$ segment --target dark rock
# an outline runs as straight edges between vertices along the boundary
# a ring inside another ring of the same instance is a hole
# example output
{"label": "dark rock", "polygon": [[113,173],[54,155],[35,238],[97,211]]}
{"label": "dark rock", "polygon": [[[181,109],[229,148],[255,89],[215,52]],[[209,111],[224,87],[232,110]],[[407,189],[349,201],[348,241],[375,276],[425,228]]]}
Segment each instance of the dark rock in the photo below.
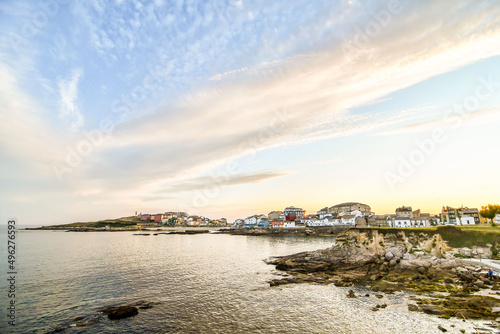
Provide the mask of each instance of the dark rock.
{"label": "dark rock", "polygon": [[374,311],[378,311],[380,310],[376,307],[372,307],[371,310]]}
{"label": "dark rock", "polygon": [[368,294],[366,294],[365,297],[370,297],[370,295]]}
{"label": "dark rock", "polygon": [[355,292],[353,290],[349,290],[347,296],[349,298],[356,298]]}
{"label": "dark rock", "polygon": [[409,304],[408,306],[408,310],[411,312],[414,312],[419,311],[419,307],[418,306],[413,304]]}
{"label": "dark rock", "polygon": [[87,327],[95,325],[95,322],[91,321],[79,321],[75,323],[76,327]]}
{"label": "dark rock", "polygon": [[137,315],[138,313],[138,308],[133,306],[119,306],[115,307],[111,307],[103,310],[102,313],[107,314],[108,318],[112,320],[116,320],[125,318]]}
{"label": "dark rock", "polygon": [[375,297],[377,297],[379,299],[383,298],[383,295],[375,295]]}
{"label": "dark rock", "polygon": [[59,324],[61,325],[57,325],[52,332],[48,332],[51,333],[55,333],[63,331],[69,327],[68,325],[64,324]]}
{"label": "dark rock", "polygon": [[424,313],[434,315],[441,315],[445,313],[444,311],[438,310],[438,309],[427,306],[428,307],[423,307],[422,310]]}
{"label": "dark rock", "polygon": [[439,325],[438,328],[440,330],[443,332],[448,332],[446,331],[448,330],[443,327]]}
{"label": "dark rock", "polygon": [[445,278],[444,281],[444,283],[449,284],[453,284],[454,283],[452,279],[448,278]]}
{"label": "dark rock", "polygon": [[383,304],[379,306],[381,307],[379,308],[383,308],[383,309],[387,308],[387,304]]}

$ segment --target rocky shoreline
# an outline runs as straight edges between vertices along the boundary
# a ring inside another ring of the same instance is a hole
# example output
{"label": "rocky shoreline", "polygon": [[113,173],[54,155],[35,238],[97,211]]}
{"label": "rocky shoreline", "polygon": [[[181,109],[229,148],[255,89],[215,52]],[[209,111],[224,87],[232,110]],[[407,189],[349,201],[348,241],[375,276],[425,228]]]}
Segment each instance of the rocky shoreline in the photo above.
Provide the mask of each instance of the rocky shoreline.
{"label": "rocky shoreline", "polygon": [[[338,286],[351,286],[358,285],[369,286],[373,291],[388,294],[403,290],[415,292],[414,303],[408,305],[409,310],[436,315],[442,318],[477,319],[493,320],[492,325],[498,329],[500,318],[500,277],[488,278],[484,269],[470,262],[461,259],[464,251],[486,258],[491,256],[490,245],[469,250],[450,248],[439,234],[430,235],[421,233],[401,231],[386,233],[382,230],[363,230],[351,229],[338,236],[336,244],[332,248],[274,258],[267,262],[281,271],[285,271],[289,276],[281,279],[272,280],[269,285],[276,286],[293,283],[301,283],[334,284]],[[349,297],[355,297],[352,292]]]}

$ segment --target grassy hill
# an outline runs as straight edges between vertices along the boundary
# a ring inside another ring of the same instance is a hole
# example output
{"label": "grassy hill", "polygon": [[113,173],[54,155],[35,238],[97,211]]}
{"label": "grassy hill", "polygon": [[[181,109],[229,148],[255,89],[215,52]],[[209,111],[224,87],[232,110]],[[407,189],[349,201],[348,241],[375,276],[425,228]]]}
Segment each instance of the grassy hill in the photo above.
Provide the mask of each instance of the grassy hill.
{"label": "grassy hill", "polygon": [[140,217],[132,216],[134,217],[124,217],[115,219],[111,219],[101,220],[94,222],[77,222],[69,224],[55,225],[49,226],[45,226],[42,228],[51,229],[59,229],[90,228],[102,228],[108,226],[111,228],[128,228],[133,227],[140,221]]}

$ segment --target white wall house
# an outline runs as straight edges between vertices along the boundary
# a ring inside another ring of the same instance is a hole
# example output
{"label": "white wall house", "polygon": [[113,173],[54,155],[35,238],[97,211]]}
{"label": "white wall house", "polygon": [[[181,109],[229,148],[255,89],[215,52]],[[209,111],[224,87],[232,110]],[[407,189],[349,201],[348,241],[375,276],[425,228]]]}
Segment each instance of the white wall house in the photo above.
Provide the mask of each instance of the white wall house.
{"label": "white wall house", "polygon": [[325,226],[325,221],[322,219],[306,218],[308,219],[301,219],[301,222],[307,226],[312,227],[316,227]]}
{"label": "white wall house", "polygon": [[252,216],[245,218],[244,223],[245,221],[245,225],[257,225],[258,220],[257,216]]}
{"label": "white wall house", "polygon": [[414,219],[410,218],[394,218],[396,219],[389,220],[389,225],[390,227],[401,228],[411,228],[424,227],[428,227],[431,225],[429,220],[425,218]]}
{"label": "white wall house", "polygon": [[293,228],[297,227],[295,225],[295,221],[285,221],[283,225],[284,228]]}
{"label": "white wall house", "polygon": [[341,217],[340,221],[342,225],[351,225],[355,226],[356,222],[356,216],[354,215],[345,215]]}
{"label": "white wall house", "polygon": [[460,218],[457,218],[457,226],[458,224],[465,225],[475,225],[475,222],[474,217],[465,215]]}
{"label": "white wall house", "polygon": [[498,225],[500,225],[500,214],[496,214],[495,218],[494,219],[495,223]]}
{"label": "white wall house", "polygon": [[397,218],[389,222],[389,224],[391,227],[400,228],[407,228],[412,227],[411,224],[410,218]]}
{"label": "white wall house", "polygon": [[305,219],[301,219],[301,223],[305,224],[306,226],[313,227],[332,226],[336,226],[344,224],[345,225],[354,225],[356,217],[354,215],[353,218],[346,219],[345,218],[343,222],[341,218],[337,218],[327,217],[321,219],[309,218]]}

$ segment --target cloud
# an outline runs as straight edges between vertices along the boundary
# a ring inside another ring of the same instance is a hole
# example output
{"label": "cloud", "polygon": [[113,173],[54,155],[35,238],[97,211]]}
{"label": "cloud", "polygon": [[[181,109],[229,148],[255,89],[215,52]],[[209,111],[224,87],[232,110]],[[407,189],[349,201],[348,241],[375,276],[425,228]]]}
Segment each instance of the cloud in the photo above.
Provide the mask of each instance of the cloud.
{"label": "cloud", "polygon": [[82,69],[75,69],[72,74],[70,79],[66,80],[59,80],[58,86],[60,95],[60,110],[59,114],[60,118],[66,121],[69,125],[72,131],[77,131],[83,126],[84,122],[83,116],[80,112],[78,105],[78,84],[82,73]]}
{"label": "cloud", "polygon": [[[498,10],[499,6],[492,4],[480,10],[474,9],[474,15],[466,15],[474,5],[468,2],[463,7],[450,9],[444,1],[437,4],[411,8],[413,15],[395,16],[387,29],[391,33],[381,33],[366,44],[369,53],[362,53],[352,62],[337,45],[327,46],[321,51],[255,66],[251,70],[244,68],[240,71],[224,72],[215,80],[207,81],[206,86],[156,109],[153,113],[117,125],[113,134],[114,141],[103,144],[98,161],[85,170],[87,177],[100,179],[116,189],[133,189],[147,183],[153,188],[166,180],[179,179],[190,173],[204,178],[210,171],[228,161],[260,151],[285,145],[298,145],[331,138],[377,131],[418,118],[418,110],[401,111],[401,113],[356,115],[349,110],[372,103],[394,92],[484,58],[500,54],[495,46],[500,44],[500,28],[497,23],[484,28],[484,22],[492,11]],[[428,25],[434,20],[443,21],[441,26]],[[462,17],[458,26],[452,17]],[[202,186],[202,183],[192,183],[191,187]],[[443,46],[442,36],[449,36]],[[415,40],[419,43],[408,43]]]}
{"label": "cloud", "polygon": [[441,118],[423,122],[402,126],[392,130],[383,131],[376,134],[381,136],[392,135],[397,135],[409,133],[414,133],[432,130],[438,128],[445,129],[452,128],[456,128],[461,125],[474,124],[474,125],[493,122],[500,119],[499,109],[495,108],[493,109],[483,109],[461,114],[456,113],[444,114]]}
{"label": "cloud", "polygon": [[158,194],[163,193],[171,194],[192,191],[203,189],[207,187],[226,187],[238,185],[258,183],[267,180],[287,175],[289,173],[282,172],[262,171],[243,174],[231,175],[226,173],[219,175],[197,177],[179,182],[175,182],[167,185],[157,192]]}
{"label": "cloud", "polygon": [[[60,38],[50,29],[60,21],[55,18],[43,36],[57,36],[52,41],[54,54],[65,55],[65,49],[89,49],[88,54],[71,56],[71,63],[79,67],[71,72],[60,66],[57,73],[70,73],[69,77],[52,79],[53,85],[46,83],[47,90],[54,86],[58,90],[60,116],[77,134],[84,126],[84,115],[79,103],[104,95],[86,95],[91,89],[79,89],[84,72],[88,82],[105,78],[111,101],[134,87],[153,68],[169,68],[161,84],[162,90],[130,112],[137,116],[115,125],[113,139],[95,148],[67,178],[78,197],[96,197],[96,201],[139,198],[174,199],[157,193],[158,189],[174,193],[200,190],[211,180],[210,173],[229,161],[244,157],[249,161],[257,152],[287,145],[292,146],[367,132],[382,133],[389,128],[398,128],[405,133],[434,120],[420,110],[355,113],[354,109],[379,101],[390,94],[435,76],[499,54],[500,22],[494,18],[500,16],[500,3],[492,2],[462,1],[460,6],[452,6],[446,1],[405,2],[403,13],[391,16],[389,23],[356,47],[353,54],[347,54],[342,42],[352,42],[373,22],[375,14],[386,6],[386,2],[364,2],[347,1],[297,4],[253,2],[232,2],[232,7],[216,2],[158,7],[159,2],[135,6],[131,3],[104,7],[97,2],[71,4],[76,25]],[[11,88],[24,85],[14,80],[15,75],[0,69],[1,109],[7,122],[0,126],[10,137],[0,140],[3,150],[11,156],[22,157],[25,161],[50,162],[66,152],[66,142],[73,149],[79,138],[67,141],[68,135],[57,133],[44,122],[44,115],[36,114],[41,105],[25,103],[27,96]],[[227,183],[232,186],[266,181],[287,174],[279,171],[238,174]],[[23,55],[34,70],[44,62],[41,48]],[[88,121],[102,117],[97,113],[85,117]],[[157,106],[148,114],[144,113],[152,105]],[[57,67],[55,61],[46,68]],[[98,188],[100,193],[87,193]],[[25,132],[35,139],[26,139]],[[411,121],[415,127],[405,127]]]}

